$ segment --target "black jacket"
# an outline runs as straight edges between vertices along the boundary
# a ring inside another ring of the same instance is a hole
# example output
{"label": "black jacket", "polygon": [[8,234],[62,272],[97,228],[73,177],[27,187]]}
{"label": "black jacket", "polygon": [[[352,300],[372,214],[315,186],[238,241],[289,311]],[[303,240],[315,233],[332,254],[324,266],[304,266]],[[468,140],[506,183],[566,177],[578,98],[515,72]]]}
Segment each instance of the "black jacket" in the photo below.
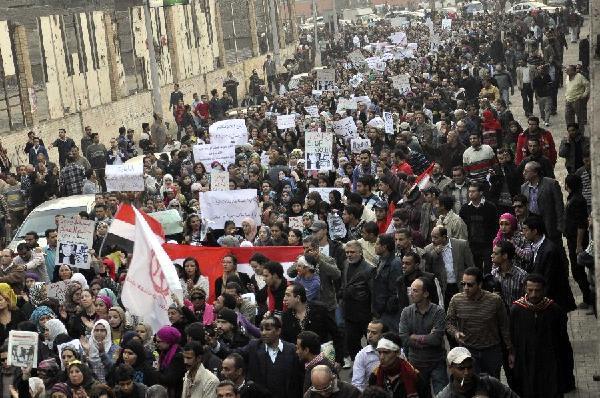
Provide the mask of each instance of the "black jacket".
{"label": "black jacket", "polygon": [[575,301],[569,283],[569,274],[567,265],[568,261],[563,246],[559,247],[546,237],[545,238],[538,250],[533,263],[533,273],[538,273],[545,277],[546,281],[546,296],[552,299],[566,312],[570,312],[576,308]]}
{"label": "black jacket", "polygon": [[398,294],[397,289],[398,283],[403,274],[401,264],[399,259],[394,257],[393,253],[386,257],[380,257],[379,264],[375,272],[373,283],[372,308],[372,312],[383,319],[388,326],[393,330],[397,330],[400,316],[400,311]]}
{"label": "black jacket", "polygon": [[[371,318],[371,295],[373,284],[373,278],[375,271],[363,258],[360,263],[354,265],[346,264],[342,272],[342,282],[341,295],[343,308],[343,312],[346,318],[356,322],[368,322]],[[350,267],[354,268],[351,277],[348,277]]]}

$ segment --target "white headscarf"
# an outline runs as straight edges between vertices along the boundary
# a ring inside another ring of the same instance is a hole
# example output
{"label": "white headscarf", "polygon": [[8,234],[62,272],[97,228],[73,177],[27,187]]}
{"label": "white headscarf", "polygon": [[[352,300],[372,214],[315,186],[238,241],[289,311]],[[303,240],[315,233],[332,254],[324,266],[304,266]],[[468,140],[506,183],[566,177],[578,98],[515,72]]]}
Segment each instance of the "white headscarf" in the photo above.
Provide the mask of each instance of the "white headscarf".
{"label": "white headscarf", "polygon": [[56,337],[60,334],[68,334],[65,325],[58,319],[51,319],[46,322],[44,327],[48,330],[49,334],[48,339],[46,342],[47,346],[51,349],[53,348],[54,341]]}
{"label": "white headscarf", "polygon": [[82,289],[89,289],[89,287],[88,283],[83,274],[79,273],[74,273],[70,279],[71,280],[77,282],[81,285]]}
{"label": "white headscarf", "polygon": [[[104,347],[104,353],[108,353],[113,343],[112,344],[111,328],[108,322],[104,319],[100,319],[94,323],[91,334],[89,338],[90,352],[90,358],[97,358],[100,356],[98,347],[99,347],[101,343]],[[106,331],[106,335],[103,342],[97,342],[94,338],[94,331],[97,325],[102,324]]]}

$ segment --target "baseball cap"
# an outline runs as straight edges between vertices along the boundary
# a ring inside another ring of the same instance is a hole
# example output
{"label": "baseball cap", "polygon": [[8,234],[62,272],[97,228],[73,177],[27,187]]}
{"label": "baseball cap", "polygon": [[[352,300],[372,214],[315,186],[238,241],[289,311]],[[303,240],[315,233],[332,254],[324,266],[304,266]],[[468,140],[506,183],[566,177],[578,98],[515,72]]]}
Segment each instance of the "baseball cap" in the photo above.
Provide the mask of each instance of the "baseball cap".
{"label": "baseball cap", "polygon": [[400,129],[403,130],[409,130],[410,128],[410,124],[407,122],[402,122],[400,125]]}
{"label": "baseball cap", "polygon": [[320,220],[315,220],[310,228],[310,229],[312,232],[316,232],[327,228],[327,224],[324,221]]}
{"label": "baseball cap", "polygon": [[237,325],[237,314],[232,310],[228,308],[224,308],[219,311],[217,318],[217,320],[223,320],[233,325]]}
{"label": "baseball cap", "polygon": [[379,209],[387,209],[388,207],[388,203],[382,200],[378,200],[380,201],[375,202],[373,206],[374,208]]}
{"label": "baseball cap", "polygon": [[472,356],[470,352],[467,348],[463,347],[456,347],[449,351],[447,355],[447,359],[448,365],[456,364],[460,364],[465,360],[471,358],[472,358]]}

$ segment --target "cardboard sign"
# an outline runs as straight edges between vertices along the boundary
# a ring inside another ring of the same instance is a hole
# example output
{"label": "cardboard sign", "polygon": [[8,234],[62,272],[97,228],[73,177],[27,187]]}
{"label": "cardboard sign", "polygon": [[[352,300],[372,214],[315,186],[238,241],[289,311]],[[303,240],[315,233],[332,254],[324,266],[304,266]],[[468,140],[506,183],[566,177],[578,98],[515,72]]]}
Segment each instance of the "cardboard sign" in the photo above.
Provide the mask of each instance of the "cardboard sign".
{"label": "cardboard sign", "polygon": [[137,192],[143,192],[145,188],[143,173],[143,163],[126,163],[128,164],[114,165],[106,165],[105,172],[105,180],[108,193],[109,192],[124,192],[128,191]]}
{"label": "cardboard sign", "polygon": [[37,368],[38,338],[38,333],[36,332],[11,330],[9,333],[8,342],[8,354],[7,365],[24,368],[26,367]]}
{"label": "cardboard sign", "polygon": [[360,153],[362,150],[367,149],[371,149],[371,139],[354,138],[352,139],[351,140],[351,149],[352,153]]}
{"label": "cardboard sign", "polygon": [[216,122],[210,125],[209,129],[210,141],[211,144],[227,144],[244,145],[248,143],[248,130],[245,124],[245,119],[229,119]]}
{"label": "cardboard sign", "polygon": [[89,251],[93,244],[93,237],[96,223],[92,220],[87,220],[72,218],[64,218],[60,220],[58,228],[58,237],[56,261],[56,265],[59,266],[64,264],[68,265],[72,268],[89,269],[91,262]]}
{"label": "cardboard sign", "polygon": [[200,192],[199,196],[201,213],[201,218],[211,222],[214,228],[223,228],[225,221],[234,220],[236,227],[241,227],[243,218],[251,217],[259,226],[261,223],[256,189],[242,189],[233,191],[216,191]]}
{"label": "cardboard sign", "polygon": [[333,134],[328,132],[316,132],[308,131],[305,135],[305,158],[306,170],[328,171],[333,169],[333,161],[332,157],[333,143]]}
{"label": "cardboard sign", "polygon": [[295,116],[296,115],[293,114],[289,115],[278,115],[277,118],[277,127],[278,129],[282,129],[295,128]]}
{"label": "cardboard sign", "polygon": [[215,161],[219,162],[227,170],[228,165],[235,162],[235,144],[228,143],[226,144],[211,144],[195,145],[192,147],[194,160],[195,163],[202,163],[208,172],[212,172],[212,163]]}
{"label": "cardboard sign", "polygon": [[335,90],[335,69],[317,69],[316,89],[322,91],[330,91]]}
{"label": "cardboard sign", "polygon": [[383,119],[379,116],[377,116],[373,118],[367,123],[367,126],[373,127],[379,129],[383,129],[384,127],[384,123]]}
{"label": "cardboard sign", "polygon": [[213,169],[211,172],[211,179],[210,183],[212,191],[229,191],[229,172]]}
{"label": "cardboard sign", "polygon": [[295,217],[289,217],[288,222],[288,227],[291,229],[299,229],[301,232],[304,228],[304,226],[302,222],[302,216],[297,216]]}
{"label": "cardboard sign", "polygon": [[407,74],[400,74],[402,75],[391,76],[390,79],[391,79],[393,88],[397,89],[399,90],[401,94],[403,94],[407,92],[410,92],[411,88],[410,83],[410,76]]}

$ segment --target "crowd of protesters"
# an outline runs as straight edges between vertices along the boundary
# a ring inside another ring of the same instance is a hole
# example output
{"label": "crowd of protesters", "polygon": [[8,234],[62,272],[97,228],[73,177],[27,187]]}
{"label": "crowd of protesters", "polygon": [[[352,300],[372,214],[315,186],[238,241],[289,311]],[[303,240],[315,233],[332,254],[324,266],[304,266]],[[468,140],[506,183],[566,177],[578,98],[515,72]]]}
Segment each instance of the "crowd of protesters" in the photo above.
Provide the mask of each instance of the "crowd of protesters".
{"label": "crowd of protesters", "polygon": [[[56,197],[95,193],[95,210],[77,216],[97,221],[90,271],[55,265],[57,229],[45,230],[46,247],[38,246],[39,233],[29,231],[14,252],[6,248],[0,252],[0,346],[2,396],[15,398],[150,397],[189,398],[220,397],[559,397],[575,388],[574,360],[567,330],[567,313],[579,307],[595,314],[593,249],[589,219],[591,204],[590,154],[586,108],[589,95],[589,57],[574,65],[565,65],[564,53],[568,45],[589,46],[588,38],[578,37],[583,18],[569,5],[552,13],[539,10],[518,16],[501,14],[452,15],[451,30],[441,30],[442,14],[431,16],[437,41],[430,45],[430,25],[421,20],[402,27],[409,43],[416,43],[412,56],[389,59],[383,72],[345,57],[357,52],[365,58],[383,55],[390,35],[399,30],[386,19],[368,26],[342,25],[338,33],[320,32],[329,43],[322,58],[336,73],[336,90],[315,92],[316,72],[310,71],[314,55],[313,38],[304,32],[294,58],[286,61],[284,75],[268,56],[262,71],[253,71],[245,99],[237,101],[238,79],[231,74],[210,96],[181,92],[176,84],[169,103],[178,128],[168,128],[160,114],[142,126],[140,138],[125,126],[106,144],[88,127],[78,146],[63,129],[51,144],[31,133],[24,148],[30,164],[13,167],[5,151],[0,151],[0,208],[3,236],[8,236],[36,206]],[[166,238],[185,245],[234,247],[265,246],[302,246],[304,253],[289,269],[257,252],[250,260],[254,275],[237,271],[238,260],[231,254],[222,258],[223,274],[212,287],[192,256],[177,266],[185,294],[167,310],[171,324],[156,331],[121,305],[120,292],[133,253],[104,242],[121,200],[131,203],[146,213],[176,208],[184,221],[183,232]],[[210,175],[205,164],[194,162],[192,145],[210,143],[209,124],[229,118],[245,118],[249,144],[236,147],[235,163],[212,162],[211,168],[229,171],[229,189],[256,189],[260,208],[260,226],[250,217],[241,224],[208,225],[199,206],[198,193],[210,190]],[[333,122],[352,116],[357,128],[356,138],[370,138],[370,148],[352,154],[349,137],[334,136],[333,165],[329,171],[306,170],[304,136],[307,131],[331,132]],[[106,193],[104,166],[120,164],[143,155],[144,193]],[[36,368],[8,366],[8,335],[13,329],[40,333]],[[68,281],[63,302],[47,297],[47,282]],[[526,117],[519,121],[511,112],[511,95],[520,92]],[[275,115],[296,114],[296,127],[278,131]],[[550,128],[558,118],[565,118],[568,134],[558,143]],[[410,74],[410,88],[402,91],[392,85],[393,75]],[[568,175],[564,181],[554,179],[558,158],[564,159]],[[569,268],[584,300],[577,305],[569,284]],[[393,116],[392,132],[376,121],[386,111]],[[355,109],[339,108],[340,101],[360,97]],[[326,198],[309,188],[337,187]],[[365,78],[353,87],[348,81],[360,72]],[[58,164],[48,160],[53,147],[58,151]],[[320,114],[313,118],[305,108],[316,105]],[[565,95],[565,109],[559,109],[557,95]],[[301,217],[302,225],[288,226],[294,217]],[[351,368],[350,378],[340,376],[343,368]],[[297,81],[292,74],[305,72],[309,75]]]}

